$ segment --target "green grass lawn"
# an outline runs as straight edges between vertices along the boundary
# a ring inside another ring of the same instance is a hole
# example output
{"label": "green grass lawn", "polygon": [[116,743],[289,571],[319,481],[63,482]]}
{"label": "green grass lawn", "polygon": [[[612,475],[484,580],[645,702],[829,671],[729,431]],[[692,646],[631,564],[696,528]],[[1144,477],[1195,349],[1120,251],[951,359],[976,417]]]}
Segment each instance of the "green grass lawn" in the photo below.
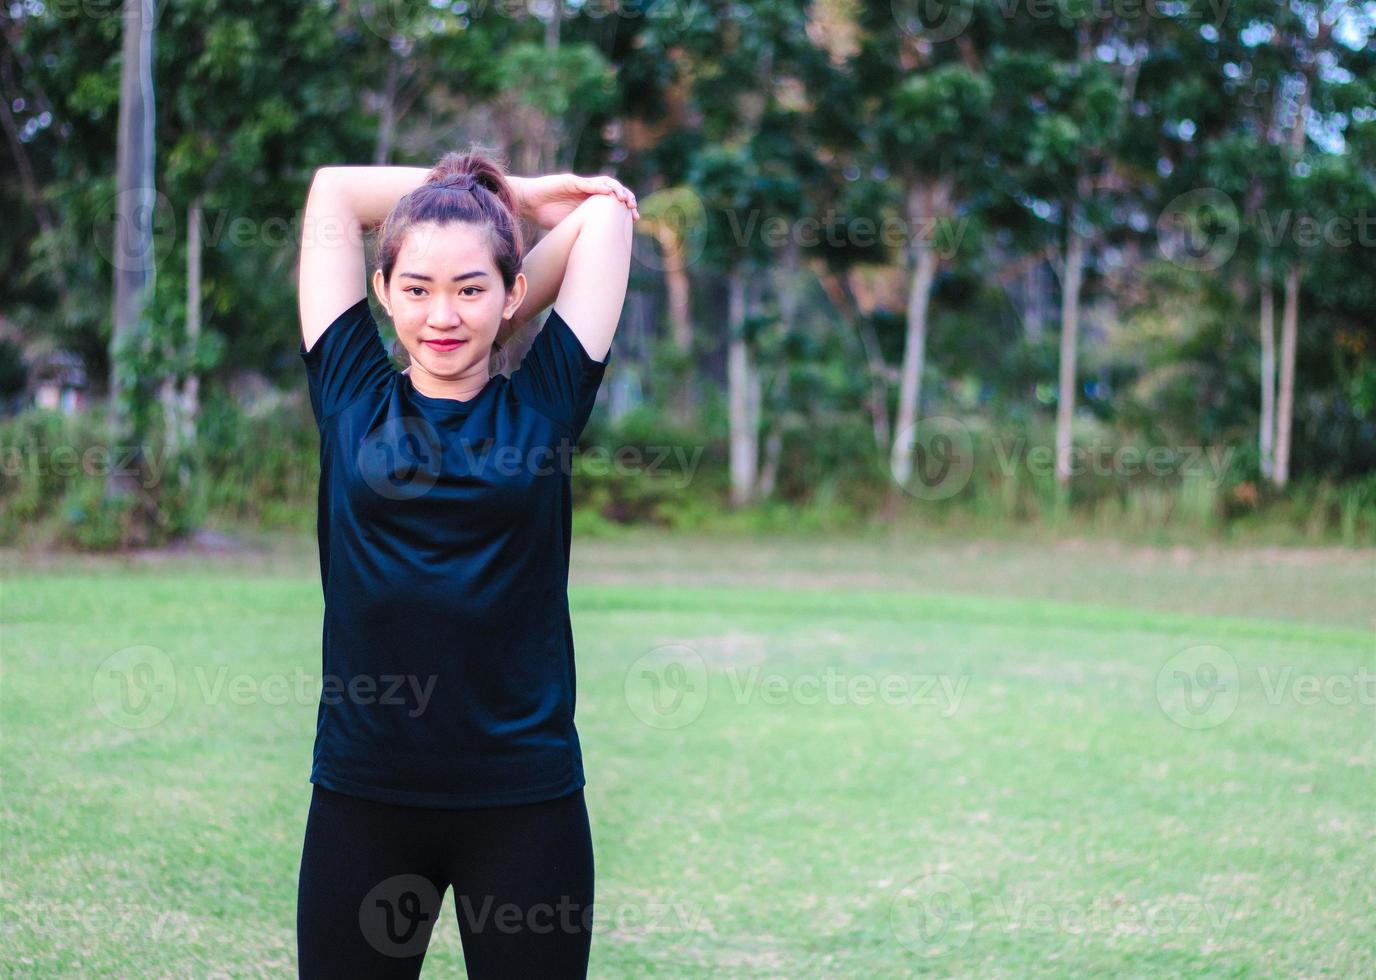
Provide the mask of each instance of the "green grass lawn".
{"label": "green grass lawn", "polygon": [[[598,977],[1376,976],[1376,565],[1370,552],[1154,552],[1097,545],[861,540],[689,541],[641,533],[619,541],[575,541],[572,605],[579,663],[578,711],[597,864],[597,920],[591,974]],[[4,562],[0,687],[4,880],[0,954],[6,976],[294,976],[295,898],[318,684],[321,597],[309,538],[267,558]],[[141,712],[124,713],[109,679],[110,657],[133,646],[154,694]],[[427,955],[425,976],[463,975],[452,891]]]}

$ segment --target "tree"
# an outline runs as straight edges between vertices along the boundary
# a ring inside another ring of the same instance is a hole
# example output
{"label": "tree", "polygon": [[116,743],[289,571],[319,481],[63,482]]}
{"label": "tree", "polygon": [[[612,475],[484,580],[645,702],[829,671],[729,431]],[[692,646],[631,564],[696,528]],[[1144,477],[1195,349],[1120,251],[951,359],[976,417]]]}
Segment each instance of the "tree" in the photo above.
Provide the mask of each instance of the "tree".
{"label": "tree", "polygon": [[[122,61],[117,148],[117,182],[110,385],[110,429],[115,445],[129,437],[129,408],[124,404],[127,388],[138,384],[138,378],[129,376],[132,349],[143,344],[147,335],[146,318],[155,274],[151,228],[155,203],[154,166],[155,91],[152,71],[154,36],[154,0],[124,0]],[[120,467],[111,467],[106,489],[111,496],[125,496],[129,491],[128,473]]]}
{"label": "tree", "polygon": [[799,63],[814,52],[805,39],[805,6],[793,0],[761,5],[742,17],[728,3],[714,2],[684,9],[684,20],[669,34],[659,24],[644,31],[646,46],[674,47],[676,67],[690,80],[690,97],[705,143],[692,149],[685,164],[687,185],[703,203],[706,215],[705,262],[723,270],[727,285],[726,345],[731,503],[741,508],[759,496],[761,404],[767,385],[752,357],[752,343],[766,317],[762,311],[763,294],[749,284],[776,256],[761,237],[763,221],[781,221],[793,228],[802,203],[798,168],[807,151],[799,145],[801,107],[784,104],[789,93],[801,90]]}

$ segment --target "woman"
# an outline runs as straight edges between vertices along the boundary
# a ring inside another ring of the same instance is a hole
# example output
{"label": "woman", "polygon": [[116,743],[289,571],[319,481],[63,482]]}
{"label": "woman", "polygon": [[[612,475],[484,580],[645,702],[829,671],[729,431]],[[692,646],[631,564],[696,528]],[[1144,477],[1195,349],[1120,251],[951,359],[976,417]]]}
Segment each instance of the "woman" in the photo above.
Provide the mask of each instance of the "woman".
{"label": "woman", "polygon": [[[444,892],[452,884],[469,977],[585,977],[592,925],[593,859],[579,740],[574,726],[575,670],[567,598],[570,522],[569,457],[590,414],[625,298],[636,205],[634,195],[610,177],[510,178],[480,153],[450,153],[435,167],[326,167],[317,172],[308,195],[300,268],[301,350],[321,442],[318,536],[325,603],[322,689],[311,775],[312,791],[298,884],[298,957],[301,977],[417,977]],[[399,373],[383,348],[366,294],[362,231],[381,222],[371,283],[411,364]],[[494,372],[501,344],[552,302],[549,317],[511,377]],[[524,256],[518,216],[528,217],[550,232]]]}

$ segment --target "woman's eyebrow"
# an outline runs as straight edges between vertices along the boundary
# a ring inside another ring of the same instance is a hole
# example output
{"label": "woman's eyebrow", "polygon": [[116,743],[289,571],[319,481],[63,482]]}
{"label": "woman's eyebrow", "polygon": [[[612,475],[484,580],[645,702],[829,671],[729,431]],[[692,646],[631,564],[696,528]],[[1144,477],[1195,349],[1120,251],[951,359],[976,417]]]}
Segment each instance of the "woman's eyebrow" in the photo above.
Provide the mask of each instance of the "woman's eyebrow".
{"label": "woman's eyebrow", "polygon": [[[482,277],[486,277],[487,273],[483,270],[474,270],[452,277],[451,282],[457,282],[466,279]],[[401,272],[398,277],[409,277],[428,282],[434,282],[433,277],[427,275],[410,272]]]}

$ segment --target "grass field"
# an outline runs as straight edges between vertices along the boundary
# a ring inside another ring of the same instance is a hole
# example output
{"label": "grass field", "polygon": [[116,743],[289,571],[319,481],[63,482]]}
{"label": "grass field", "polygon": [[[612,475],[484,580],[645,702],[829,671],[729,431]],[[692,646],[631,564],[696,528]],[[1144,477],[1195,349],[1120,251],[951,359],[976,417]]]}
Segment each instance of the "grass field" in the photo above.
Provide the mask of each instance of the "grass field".
{"label": "grass field", "polygon": [[[640,531],[618,540],[575,540],[572,604],[579,663],[578,714],[597,862],[597,925],[590,968],[594,977],[1130,977],[1376,977],[1376,555],[1351,551],[1155,551],[1102,544],[886,538],[685,541]],[[318,686],[321,600],[312,540],[280,541],[271,553],[40,562],[4,555],[0,755],[3,759],[3,973],[15,976],[293,976],[295,895]],[[107,678],[112,655],[143,662],[153,709],[124,715]],[[453,892],[430,944],[424,976],[463,975]]]}

